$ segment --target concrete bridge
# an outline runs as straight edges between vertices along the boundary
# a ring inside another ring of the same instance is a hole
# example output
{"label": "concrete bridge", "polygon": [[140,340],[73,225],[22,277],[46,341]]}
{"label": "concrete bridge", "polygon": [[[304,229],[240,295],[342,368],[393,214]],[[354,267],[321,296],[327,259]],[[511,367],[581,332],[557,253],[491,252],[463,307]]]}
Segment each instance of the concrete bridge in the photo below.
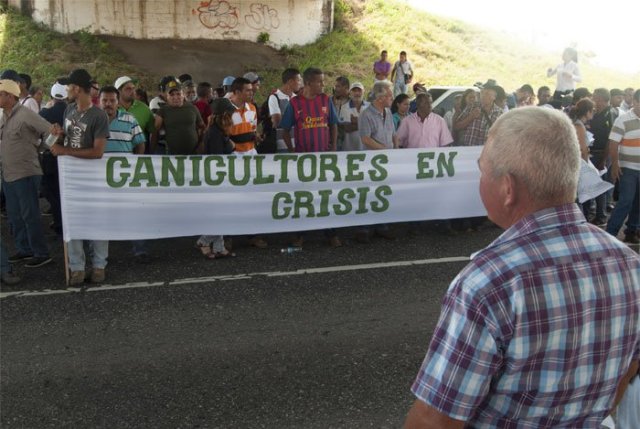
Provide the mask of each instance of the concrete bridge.
{"label": "concrete bridge", "polygon": [[20,10],[25,14],[59,32],[66,33],[85,30],[95,34],[120,36],[138,39],[194,39],[266,41],[275,47],[313,42],[321,35],[332,31],[334,0],[122,0],[8,0],[9,5]]}

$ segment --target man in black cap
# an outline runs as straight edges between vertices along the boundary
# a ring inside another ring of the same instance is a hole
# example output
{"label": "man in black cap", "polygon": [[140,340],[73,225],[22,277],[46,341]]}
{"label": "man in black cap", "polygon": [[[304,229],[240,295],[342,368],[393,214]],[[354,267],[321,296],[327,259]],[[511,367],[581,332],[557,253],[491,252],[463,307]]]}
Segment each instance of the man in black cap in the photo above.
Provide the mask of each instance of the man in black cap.
{"label": "man in black cap", "polygon": [[[64,127],[57,130],[59,135],[64,137],[63,144],[53,144],[50,150],[54,156],[72,156],[84,159],[97,159],[102,157],[109,132],[109,122],[107,114],[99,108],[93,105],[91,97],[92,78],[85,69],[76,69],[67,77],[59,79],[60,84],[67,85],[67,93],[70,103],[65,112]],[[71,271],[70,285],[77,285],[83,283],[85,279],[85,263],[84,240],[71,240],[68,244],[69,266]],[[91,240],[89,243],[92,248],[92,272],[90,277],[91,283],[99,283],[104,281],[108,254],[108,241],[100,240]],[[93,213],[87,213],[89,217]]]}

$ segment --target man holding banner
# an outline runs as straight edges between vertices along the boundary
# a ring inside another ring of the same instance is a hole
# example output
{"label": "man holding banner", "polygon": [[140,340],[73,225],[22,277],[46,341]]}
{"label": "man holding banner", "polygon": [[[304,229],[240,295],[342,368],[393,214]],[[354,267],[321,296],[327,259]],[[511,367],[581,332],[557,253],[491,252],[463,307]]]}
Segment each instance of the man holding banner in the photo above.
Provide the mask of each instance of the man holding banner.
{"label": "man holding banner", "polygon": [[[338,120],[334,105],[324,91],[324,74],[321,69],[309,67],[303,73],[303,81],[304,85],[302,95],[292,98],[284,113],[280,126],[283,130],[283,137],[289,151],[298,153],[307,152],[337,151],[337,128]],[[331,247],[341,247],[342,243],[333,229],[325,230]],[[297,247],[301,247],[303,243],[303,235],[297,235],[291,244]],[[294,126],[295,142],[295,149],[292,142],[291,131]]]}
{"label": "man holding banner", "polygon": [[[398,141],[396,135],[392,113],[390,107],[393,101],[393,85],[388,81],[381,81],[375,83],[372,90],[374,100],[360,115],[358,119],[358,132],[362,141],[362,145],[365,150],[378,150],[393,149],[398,147]],[[396,237],[390,232],[387,224],[379,224],[374,227],[375,234],[388,240],[392,240]],[[355,240],[363,244],[369,242],[369,227],[363,227],[358,229],[355,235]]]}
{"label": "man holding banner", "polygon": [[[65,112],[64,129],[57,128],[56,133],[60,136],[65,136],[63,145],[56,143],[51,148],[51,153],[56,156],[71,156],[84,159],[95,159],[102,158],[109,133],[109,122],[107,114],[102,110],[92,104],[90,92],[91,88],[91,77],[85,69],[77,69],[72,71],[68,77],[58,80],[62,84],[66,85],[70,103]],[[71,272],[69,280],[69,285],[79,285],[85,281],[85,263],[84,240],[71,240],[67,243],[69,268]],[[92,240],[87,242],[91,250],[92,270],[90,279],[92,283],[99,283],[104,281],[108,254],[108,241],[102,240]],[[97,215],[88,211],[85,216]]]}
{"label": "man holding banner", "polygon": [[491,128],[479,162],[481,174],[479,190],[490,219],[506,231],[487,247],[471,256],[471,261],[455,279],[446,293],[441,314],[425,359],[412,388],[417,398],[407,417],[405,428],[522,427],[598,427],[620,400],[629,382],[638,371],[640,356],[640,257],[621,242],[588,222],[574,202],[580,164],[580,154],[576,134],[566,115],[554,110],[536,107],[522,107],[502,115]]}

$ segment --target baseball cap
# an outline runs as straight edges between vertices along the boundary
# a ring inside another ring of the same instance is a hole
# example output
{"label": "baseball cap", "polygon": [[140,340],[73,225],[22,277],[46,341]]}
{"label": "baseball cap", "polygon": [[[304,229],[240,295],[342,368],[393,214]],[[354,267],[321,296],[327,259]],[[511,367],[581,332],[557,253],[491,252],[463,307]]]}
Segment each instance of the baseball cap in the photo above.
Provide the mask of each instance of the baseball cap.
{"label": "baseball cap", "polygon": [[212,101],[212,110],[215,115],[221,115],[226,112],[231,113],[235,112],[235,108],[229,99],[225,98],[218,98]]}
{"label": "baseball cap", "polygon": [[1,79],[0,82],[0,91],[3,91],[13,95],[16,97],[20,97],[20,89],[17,82],[14,81],[10,79]]}
{"label": "baseball cap", "polygon": [[184,84],[185,83],[188,81],[193,81],[193,77],[189,74],[187,73],[183,73],[185,74],[181,74],[178,78],[179,81]]}
{"label": "baseball cap", "polygon": [[173,76],[166,76],[162,78],[162,79],[159,86],[161,91],[164,92],[168,92],[172,89],[180,89],[181,87],[180,82]]}
{"label": "baseball cap", "polygon": [[18,72],[12,69],[5,69],[0,76],[0,79],[6,79],[11,80],[17,83],[21,83],[25,82],[23,80],[18,73]]}
{"label": "baseball cap", "polygon": [[416,83],[413,85],[413,89],[414,93],[418,94],[419,93],[426,93],[428,92],[426,87],[421,83]]}
{"label": "baseball cap", "polygon": [[362,83],[358,82],[355,82],[351,84],[349,90],[350,91],[356,88],[358,88],[364,91],[364,87]]}
{"label": "baseball cap", "polygon": [[224,78],[222,84],[224,86],[231,86],[236,78],[233,76],[228,76]]}
{"label": "baseball cap", "polygon": [[74,69],[69,75],[69,76],[58,79],[58,83],[65,85],[73,84],[86,89],[90,89],[92,85],[92,79],[89,73],[84,69]]}
{"label": "baseball cap", "polygon": [[119,90],[125,84],[129,82],[131,82],[135,83],[137,82],[133,79],[127,76],[122,76],[118,78],[117,78],[114,84],[114,87]]}
{"label": "baseball cap", "polygon": [[51,97],[58,100],[63,100],[68,97],[66,86],[56,82],[51,88]]}
{"label": "baseball cap", "polygon": [[167,103],[158,98],[160,97],[156,97],[151,100],[149,106],[150,110],[155,111],[159,110],[162,106],[166,104]]}
{"label": "baseball cap", "polygon": [[497,86],[497,83],[495,79],[488,79],[485,83],[480,86],[481,88],[488,87],[493,87]]}
{"label": "baseball cap", "polygon": [[243,79],[244,78],[248,80],[252,83],[255,83],[261,80],[260,76],[254,72],[248,72],[243,75]]}

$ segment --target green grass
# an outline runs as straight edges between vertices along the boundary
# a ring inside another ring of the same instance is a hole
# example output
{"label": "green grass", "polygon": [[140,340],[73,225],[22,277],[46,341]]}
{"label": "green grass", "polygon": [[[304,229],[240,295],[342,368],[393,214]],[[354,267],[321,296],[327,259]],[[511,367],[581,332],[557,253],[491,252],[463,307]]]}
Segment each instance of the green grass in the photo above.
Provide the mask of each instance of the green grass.
{"label": "green grass", "polygon": [[[30,74],[34,85],[49,87],[58,77],[66,75],[74,68],[84,68],[100,82],[113,82],[115,78],[127,74],[140,75],[141,71],[136,69],[129,64],[120,52],[111,47],[107,42],[85,31],[79,31],[68,35],[64,35],[51,30],[12,10],[0,6],[0,69],[12,69]],[[142,81],[149,85],[157,79],[150,76]]]}
{"label": "green grass", "polygon": [[[485,30],[469,24],[419,11],[398,0],[337,0],[335,6],[335,30],[312,44],[282,48],[287,64],[303,70],[310,66],[319,67],[325,71],[327,88],[336,76],[345,75],[353,81],[360,80],[367,88],[373,84],[372,65],[382,49],[388,49],[390,61],[395,61],[401,49],[407,51],[416,73],[414,80],[428,85],[467,85],[493,78],[509,92],[526,82],[535,87],[543,85],[554,87],[556,78],[546,78],[546,69],[560,62],[560,52],[545,52],[503,34]],[[35,84],[49,84],[75,67],[84,67],[101,82],[112,82],[116,77],[126,74],[142,76],[141,84],[152,89],[161,76],[148,75],[128,64],[123,56],[102,39],[83,31],[68,35],[60,35],[6,8],[0,10],[0,68],[14,68],[19,71],[29,70]],[[640,74],[630,75],[591,65],[588,56],[583,54],[580,63],[583,79],[582,85],[592,89],[599,87],[640,87]],[[264,70],[260,72],[264,79],[263,98],[269,89],[279,86],[281,70]]]}

